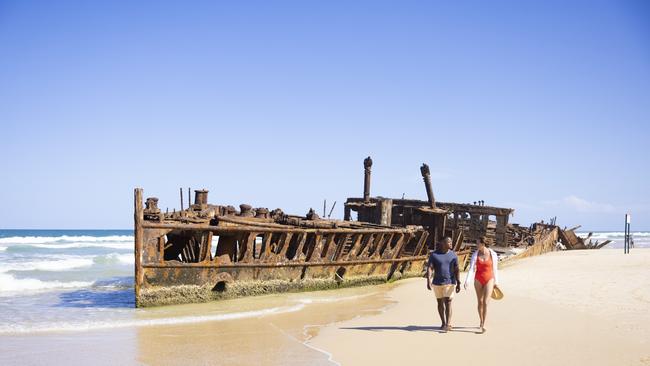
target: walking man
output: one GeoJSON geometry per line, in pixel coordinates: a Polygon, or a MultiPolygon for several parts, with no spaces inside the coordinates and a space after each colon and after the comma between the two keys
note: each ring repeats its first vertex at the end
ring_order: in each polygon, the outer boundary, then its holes
{"type": "Polygon", "coordinates": [[[452,312],[451,305],[454,294],[460,292],[459,268],[457,256],[451,248],[451,238],[447,237],[438,243],[436,250],[431,252],[427,264],[427,290],[433,289],[437,300],[438,311],[442,324],[440,329],[446,332],[452,329],[451,324],[452,312]]]}

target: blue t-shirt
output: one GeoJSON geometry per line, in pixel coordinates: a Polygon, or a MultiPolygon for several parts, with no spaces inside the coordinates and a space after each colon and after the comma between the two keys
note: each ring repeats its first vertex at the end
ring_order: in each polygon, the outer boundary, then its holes
{"type": "Polygon", "coordinates": [[[458,264],[458,259],[456,255],[452,250],[448,250],[446,253],[442,253],[435,251],[430,254],[428,264],[433,267],[434,273],[432,284],[435,285],[443,285],[456,284],[456,280],[453,274],[455,268],[458,264]]]}

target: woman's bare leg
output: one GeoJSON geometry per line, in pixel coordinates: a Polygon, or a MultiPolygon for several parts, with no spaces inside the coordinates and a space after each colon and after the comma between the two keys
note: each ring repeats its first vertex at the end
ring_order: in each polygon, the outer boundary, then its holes
{"type": "Polygon", "coordinates": [[[481,317],[482,321],[482,325],[481,326],[484,332],[485,328],[485,324],[487,312],[487,305],[491,296],[494,286],[494,278],[489,281],[483,286],[482,303],[482,310],[483,312],[481,317]]]}
{"type": "Polygon", "coordinates": [[[482,330],[484,322],[483,315],[484,314],[483,309],[483,303],[482,299],[483,293],[483,286],[478,280],[474,280],[474,285],[477,297],[477,303],[480,322],[480,327],[482,330]]]}

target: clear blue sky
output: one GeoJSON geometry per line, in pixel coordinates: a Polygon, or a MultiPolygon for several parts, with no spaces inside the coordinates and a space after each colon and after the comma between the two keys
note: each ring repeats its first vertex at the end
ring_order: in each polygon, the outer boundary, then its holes
{"type": "Polygon", "coordinates": [[[144,187],[146,196],[159,196],[162,209],[178,207],[178,187],[208,188],[211,203],[233,204],[248,203],[303,214],[311,207],[322,209],[322,200],[337,201],[336,216],[341,217],[344,198],[362,195],[363,157],[374,157],[372,195],[426,198],[418,167],[424,161],[432,167],[434,190],[438,200],[468,202],[484,199],[486,204],[516,208],[513,222],[527,223],[557,215],[560,225],[580,224],[591,230],[621,230],[625,211],[633,212],[633,230],[650,230],[650,6],[644,1],[437,2],[327,1],[268,2],[0,1],[0,228],[128,228],[132,226],[133,187],[144,187]]]}

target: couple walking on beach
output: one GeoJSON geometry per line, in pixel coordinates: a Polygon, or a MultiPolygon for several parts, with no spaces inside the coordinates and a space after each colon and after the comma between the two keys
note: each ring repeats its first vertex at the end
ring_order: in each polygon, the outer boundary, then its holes
{"type": "MultiPolygon", "coordinates": [[[[451,238],[447,237],[438,243],[436,249],[430,253],[427,265],[427,289],[434,291],[437,301],[438,312],[442,323],[441,328],[444,332],[451,330],[452,308],[451,304],[455,293],[460,292],[460,283],[458,257],[451,248],[451,238]]],[[[488,301],[494,288],[498,288],[498,270],[497,266],[498,258],[496,252],[488,248],[480,238],[477,242],[477,249],[471,258],[469,270],[464,283],[464,287],[467,291],[468,283],[473,281],[478,303],[478,310],[480,322],[480,333],[484,333],[488,301]]]]}

